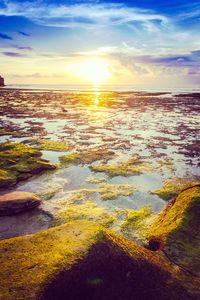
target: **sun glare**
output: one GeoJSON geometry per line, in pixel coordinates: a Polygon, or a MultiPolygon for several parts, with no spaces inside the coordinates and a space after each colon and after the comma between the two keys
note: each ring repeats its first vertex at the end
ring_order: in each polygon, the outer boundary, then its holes
{"type": "Polygon", "coordinates": [[[73,71],[80,79],[85,80],[91,83],[95,86],[106,82],[110,76],[109,71],[108,64],[105,60],[98,58],[87,58],[85,59],[79,63],[75,64],[73,67],[73,71]]]}

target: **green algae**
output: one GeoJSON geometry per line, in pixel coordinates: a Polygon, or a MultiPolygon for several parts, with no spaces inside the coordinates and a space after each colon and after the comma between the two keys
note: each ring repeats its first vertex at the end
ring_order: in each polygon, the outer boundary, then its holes
{"type": "Polygon", "coordinates": [[[97,185],[97,190],[100,194],[102,200],[111,200],[115,199],[120,196],[129,196],[136,192],[136,188],[134,186],[127,184],[113,184],[103,183],[97,185]]]}
{"type": "Polygon", "coordinates": [[[69,222],[70,221],[80,220],[84,220],[93,221],[94,222],[102,225],[108,227],[113,224],[114,220],[115,222],[115,217],[104,209],[100,207],[99,207],[94,203],[90,201],[85,202],[85,203],[77,205],[71,205],[66,209],[62,210],[57,214],[53,223],[54,225],[58,225],[69,222]]]}
{"type": "MultiPolygon", "coordinates": [[[[30,235],[0,241],[0,260],[1,268],[0,273],[1,279],[0,294],[0,298],[8,300],[34,299],[80,299],[80,297],[70,298],[69,291],[69,287],[72,286],[72,294],[80,289],[83,297],[88,290],[88,283],[101,289],[101,295],[104,295],[102,299],[110,299],[114,300],[113,295],[114,290],[117,299],[124,299],[124,294],[128,292],[127,299],[145,299],[152,300],[156,297],[161,300],[168,299],[174,300],[179,299],[196,299],[190,297],[186,288],[195,290],[197,296],[199,293],[199,286],[197,280],[189,274],[185,273],[179,268],[173,265],[163,257],[161,257],[127,240],[118,236],[112,232],[93,222],[80,220],[72,222],[30,235]],[[105,282],[109,289],[102,289],[102,283],[105,282]],[[122,298],[117,297],[123,289],[122,298]],[[115,290],[110,289],[111,283],[115,290]],[[55,282],[58,282],[58,288],[56,288],[55,282]],[[86,281],[86,285],[82,284],[86,281]]],[[[86,299],[94,299],[94,297],[86,297],[86,299]]]]}
{"type": "Polygon", "coordinates": [[[37,146],[35,147],[40,150],[57,151],[68,151],[72,148],[71,147],[68,143],[61,141],[57,141],[46,139],[34,139],[32,143],[37,146]]]}
{"type": "Polygon", "coordinates": [[[37,195],[39,195],[42,199],[46,200],[50,200],[54,195],[62,191],[63,189],[62,185],[57,183],[54,183],[54,182],[50,184],[43,189],[38,192],[37,195]]]}
{"type": "Polygon", "coordinates": [[[31,235],[14,238],[7,240],[0,241],[1,284],[0,291],[0,299],[38,299],[41,290],[48,281],[55,276],[58,271],[64,268],[69,269],[76,261],[85,256],[88,250],[101,236],[101,228],[98,224],[82,221],[77,221],[31,235]]]}
{"type": "Polygon", "coordinates": [[[0,136],[8,135],[12,135],[14,133],[5,129],[0,129],[0,136]]]}
{"type": "Polygon", "coordinates": [[[125,236],[126,236],[131,239],[137,240],[141,243],[145,244],[146,240],[146,238],[147,232],[146,234],[147,229],[151,223],[153,215],[152,211],[151,211],[150,207],[143,207],[142,209],[138,210],[134,210],[126,209],[120,212],[125,218],[124,219],[121,223],[120,226],[121,230],[125,236]]]}
{"type": "Polygon", "coordinates": [[[175,262],[179,265],[193,273],[200,275],[200,239],[199,235],[200,227],[200,186],[195,186],[187,188],[181,192],[175,200],[170,202],[162,212],[155,216],[154,221],[148,229],[149,240],[151,241],[155,240],[159,241],[161,249],[164,249],[165,253],[175,262]]]}
{"type": "Polygon", "coordinates": [[[181,178],[175,177],[176,178],[171,178],[166,180],[162,188],[152,191],[150,192],[153,194],[157,195],[161,198],[165,200],[169,200],[178,195],[183,189],[194,186],[195,185],[199,183],[197,182],[191,181],[185,178],[181,178]]]}
{"type": "Polygon", "coordinates": [[[162,171],[163,173],[163,168],[167,169],[172,172],[175,172],[176,170],[176,169],[173,159],[167,158],[163,160],[160,160],[162,159],[157,160],[157,165],[156,169],[162,171]]]}
{"type": "Polygon", "coordinates": [[[0,169],[0,188],[3,188],[8,186],[12,186],[16,184],[16,180],[17,180],[15,175],[10,172],[7,171],[3,169],[0,169]]]}
{"type": "Polygon", "coordinates": [[[137,229],[142,227],[143,225],[144,227],[144,221],[145,223],[146,219],[150,217],[152,213],[150,208],[149,207],[145,207],[139,210],[124,210],[125,218],[125,220],[121,223],[122,228],[126,228],[137,229]]]}
{"type": "Polygon", "coordinates": [[[96,148],[98,149],[83,150],[85,151],[71,153],[60,157],[60,162],[65,165],[68,164],[90,164],[96,161],[102,160],[106,161],[112,158],[116,154],[112,151],[107,149],[100,149],[96,148]]]}
{"type": "Polygon", "coordinates": [[[55,169],[57,167],[49,163],[41,158],[41,152],[29,146],[23,144],[13,143],[2,143],[0,146],[0,165],[1,173],[0,182],[0,186],[3,187],[9,186],[10,182],[14,185],[17,181],[26,179],[32,176],[32,175],[41,173],[42,171],[55,169]]]}
{"type": "Polygon", "coordinates": [[[108,179],[104,177],[100,177],[90,176],[84,180],[88,183],[97,184],[104,182],[108,179]]]}
{"type": "Polygon", "coordinates": [[[141,160],[137,160],[134,158],[135,159],[130,159],[127,161],[116,165],[106,164],[102,164],[90,166],[91,170],[95,172],[102,172],[107,174],[112,177],[117,176],[130,176],[140,174],[144,172],[147,172],[152,170],[152,166],[151,165],[147,163],[143,163],[141,160]]]}

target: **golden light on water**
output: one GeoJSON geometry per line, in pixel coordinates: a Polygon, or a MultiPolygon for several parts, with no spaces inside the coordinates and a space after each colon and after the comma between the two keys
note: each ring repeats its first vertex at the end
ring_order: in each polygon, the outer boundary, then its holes
{"type": "Polygon", "coordinates": [[[72,68],[73,73],[81,79],[91,83],[95,88],[99,86],[100,84],[105,83],[107,82],[110,76],[109,67],[107,61],[103,59],[99,58],[84,58],[86,59],[82,59],[79,63],[73,65],[72,68]]]}

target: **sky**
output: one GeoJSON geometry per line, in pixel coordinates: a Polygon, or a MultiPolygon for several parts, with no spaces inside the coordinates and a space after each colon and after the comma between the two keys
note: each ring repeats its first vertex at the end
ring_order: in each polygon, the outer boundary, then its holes
{"type": "Polygon", "coordinates": [[[171,87],[198,86],[200,81],[200,1],[172,0],[161,1],[157,0],[107,1],[90,1],[40,0],[36,1],[12,0],[0,0],[0,75],[4,76],[7,83],[12,84],[18,83],[25,84],[36,83],[47,84],[132,84],[139,87],[171,87]]]}

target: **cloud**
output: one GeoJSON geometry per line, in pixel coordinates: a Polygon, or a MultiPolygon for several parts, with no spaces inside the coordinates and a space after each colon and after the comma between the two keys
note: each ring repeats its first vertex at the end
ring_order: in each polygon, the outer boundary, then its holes
{"type": "Polygon", "coordinates": [[[65,27],[74,27],[78,25],[91,26],[95,24],[101,25],[119,25],[126,24],[135,21],[144,23],[157,22],[158,24],[167,23],[167,17],[150,10],[129,7],[123,4],[111,3],[81,3],[68,5],[58,4],[48,4],[42,1],[26,2],[19,3],[7,0],[9,1],[4,1],[4,7],[0,8],[0,15],[9,16],[22,16],[38,24],[46,26],[65,27]]]}
{"type": "Polygon", "coordinates": [[[170,73],[171,74],[180,72],[185,73],[192,76],[199,76],[200,72],[200,50],[196,50],[184,55],[179,54],[179,55],[170,56],[140,55],[133,55],[125,53],[116,53],[114,52],[109,54],[111,58],[118,60],[121,64],[123,66],[133,73],[138,74],[146,74],[154,72],[158,72],[164,76],[165,75],[170,73]]]}
{"type": "Polygon", "coordinates": [[[13,40],[13,38],[5,34],[1,33],[0,34],[0,39],[11,40],[13,40]]]}
{"type": "Polygon", "coordinates": [[[30,37],[30,34],[26,33],[22,31],[18,31],[18,33],[24,36],[29,37],[30,37]]]}
{"type": "Polygon", "coordinates": [[[12,45],[11,44],[11,48],[14,48],[20,50],[24,50],[31,51],[34,49],[32,47],[26,46],[12,45]]]}
{"type": "Polygon", "coordinates": [[[8,76],[16,78],[31,78],[35,79],[40,78],[64,78],[62,77],[66,78],[66,73],[58,73],[60,74],[56,73],[44,74],[37,72],[36,73],[26,74],[8,74],[8,76]]]}
{"type": "Polygon", "coordinates": [[[22,57],[26,56],[26,55],[15,52],[2,52],[3,55],[10,57],[22,57]]]}

